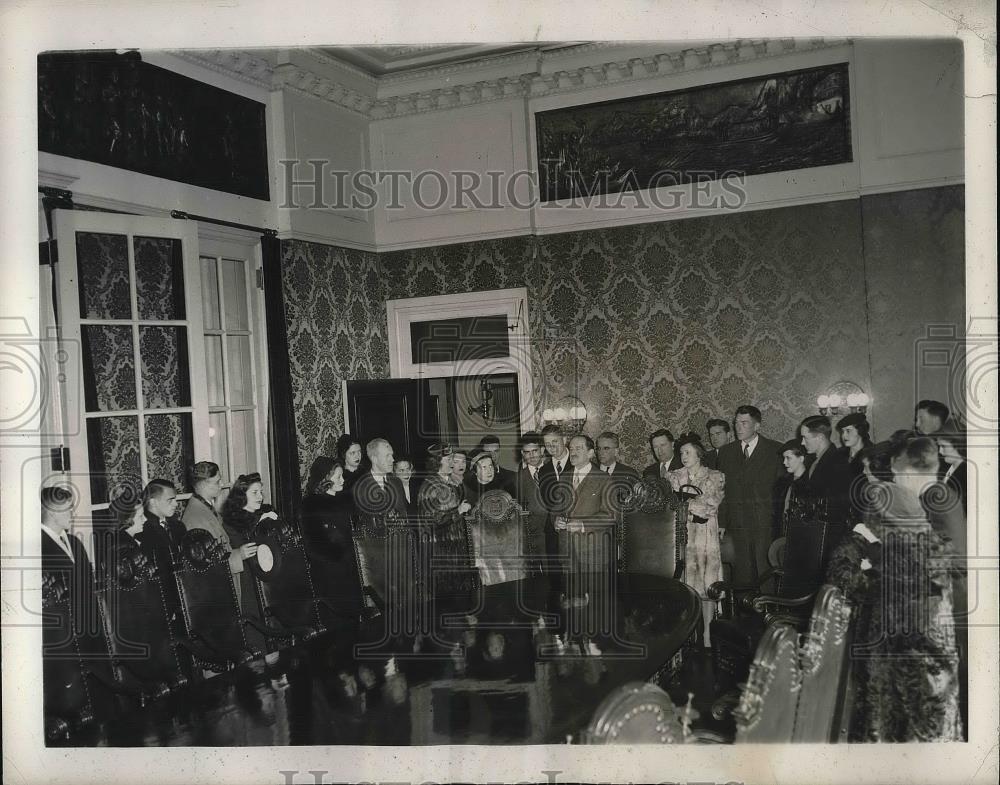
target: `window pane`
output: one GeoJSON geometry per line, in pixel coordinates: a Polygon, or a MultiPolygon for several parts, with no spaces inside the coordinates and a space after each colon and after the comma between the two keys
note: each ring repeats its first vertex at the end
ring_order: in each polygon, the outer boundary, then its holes
{"type": "Polygon", "coordinates": [[[145,431],[147,470],[150,479],[167,479],[173,482],[179,492],[189,491],[187,476],[188,469],[194,462],[194,451],[192,414],[175,414],[145,415],[145,431]]]}
{"type": "Polygon", "coordinates": [[[79,282],[80,314],[83,319],[130,319],[132,315],[128,260],[127,238],[123,235],[77,232],[76,245],[79,282]]]}
{"type": "Polygon", "coordinates": [[[134,416],[90,418],[87,424],[91,495],[92,505],[108,502],[124,493],[134,494],[130,498],[141,496],[142,484],[139,450],[138,418],[134,416]]]}
{"type": "Polygon", "coordinates": [[[248,336],[227,336],[228,364],[230,405],[240,405],[253,403],[253,399],[250,348],[250,340],[248,336]]]}
{"type": "Polygon", "coordinates": [[[209,415],[210,428],[209,432],[211,452],[211,460],[219,466],[223,478],[231,477],[229,470],[228,447],[228,437],[225,412],[216,412],[209,415]]]}
{"type": "Polygon", "coordinates": [[[246,265],[242,260],[223,259],[223,280],[225,304],[225,325],[227,330],[245,330],[249,329],[247,314],[246,265]]]}
{"type": "Polygon", "coordinates": [[[232,411],[230,415],[231,420],[234,463],[232,476],[257,471],[261,468],[257,466],[254,413],[252,410],[232,411]]]}
{"type": "Polygon", "coordinates": [[[218,284],[217,273],[217,262],[214,257],[204,256],[201,259],[201,272],[202,294],[204,328],[208,330],[216,330],[221,329],[218,284]]]}
{"type": "Polygon", "coordinates": [[[82,351],[85,400],[87,411],[109,411],[135,409],[137,405],[132,327],[125,325],[82,325],[82,351]]]}
{"type": "Polygon", "coordinates": [[[140,349],[144,403],[145,408],[158,408],[191,406],[188,352],[186,327],[140,327],[140,349]]]}
{"type": "Polygon", "coordinates": [[[429,363],[452,362],[476,359],[502,358],[510,356],[508,321],[505,315],[484,316],[416,322],[410,324],[411,358],[413,363],[429,363]]]}
{"type": "Polygon", "coordinates": [[[183,259],[180,240],[171,238],[138,237],[134,237],[134,250],[138,314],[140,319],[159,320],[182,320],[186,318],[185,311],[183,269],[183,259]]]}
{"type": "Polygon", "coordinates": [[[210,406],[220,406],[225,405],[225,398],[223,368],[223,354],[222,337],[218,335],[205,336],[205,350],[207,371],[208,393],[208,402],[210,406]]]}

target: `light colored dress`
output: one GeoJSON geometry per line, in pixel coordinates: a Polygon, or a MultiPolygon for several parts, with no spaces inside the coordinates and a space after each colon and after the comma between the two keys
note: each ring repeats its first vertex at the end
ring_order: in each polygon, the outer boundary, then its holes
{"type": "Polygon", "coordinates": [[[708,598],[707,589],[714,582],[721,581],[723,577],[718,520],[718,509],[724,497],[725,474],[703,466],[696,469],[693,478],[686,467],[668,472],[667,477],[675,493],[684,485],[693,485],[701,490],[702,494],[689,500],[685,560],[684,582],[691,586],[702,598],[705,639],[705,646],[709,645],[709,625],[715,613],[716,603],[708,598]],[[692,515],[707,519],[706,523],[693,523],[692,515]]]}

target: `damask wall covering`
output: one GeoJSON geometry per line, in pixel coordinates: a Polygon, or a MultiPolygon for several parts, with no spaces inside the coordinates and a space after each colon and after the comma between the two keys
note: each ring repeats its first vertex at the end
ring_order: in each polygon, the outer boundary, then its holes
{"type": "Polygon", "coordinates": [[[610,428],[621,433],[624,461],[639,466],[649,462],[645,435],[655,427],[702,431],[709,416],[729,415],[740,402],[753,401],[764,412],[764,432],[777,439],[790,438],[802,417],[812,412],[816,395],[841,378],[856,381],[877,399],[871,414],[879,436],[905,424],[912,405],[912,383],[898,354],[906,351],[907,335],[922,333],[929,301],[935,314],[961,320],[964,310],[963,205],[960,187],[610,229],[458,244],[376,255],[293,241],[282,243],[300,463],[305,471],[315,456],[329,450],[342,428],[341,380],[389,376],[384,300],[524,286],[529,294],[536,413],[567,393],[577,394],[589,407],[588,433],[610,428]],[[869,374],[869,351],[877,374],[891,374],[873,390],[869,374]],[[868,303],[879,317],[869,338],[868,303]],[[906,272],[919,259],[917,273],[906,272]]]}

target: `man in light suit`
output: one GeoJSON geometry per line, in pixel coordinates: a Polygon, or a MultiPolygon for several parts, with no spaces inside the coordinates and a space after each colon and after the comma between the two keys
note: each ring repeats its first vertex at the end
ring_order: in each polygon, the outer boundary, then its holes
{"type": "MultiPolygon", "coordinates": [[[[731,581],[738,592],[760,587],[760,578],[769,568],[767,554],[775,535],[773,517],[773,488],[783,471],[779,443],[760,434],[761,413],[755,406],[744,405],[737,408],[734,422],[737,440],[719,448],[718,469],[726,475],[725,497],[719,509],[719,529],[724,533],[722,543],[722,558],[732,566],[731,581]]],[[[766,594],[774,591],[769,581],[761,587],[766,594]]]]}
{"type": "Polygon", "coordinates": [[[581,434],[573,437],[569,443],[569,456],[572,472],[567,471],[560,480],[556,495],[556,516],[554,523],[563,564],[569,571],[565,592],[570,603],[579,603],[588,593],[596,601],[604,601],[614,562],[614,515],[612,509],[611,478],[595,466],[595,444],[589,436],[581,434]]]}
{"type": "Polygon", "coordinates": [[[540,473],[545,464],[545,454],[541,434],[531,431],[520,438],[521,453],[525,466],[517,473],[515,483],[515,495],[519,503],[527,511],[524,552],[526,556],[542,559],[545,554],[546,530],[550,526],[549,511],[543,501],[540,485],[540,473]]]}

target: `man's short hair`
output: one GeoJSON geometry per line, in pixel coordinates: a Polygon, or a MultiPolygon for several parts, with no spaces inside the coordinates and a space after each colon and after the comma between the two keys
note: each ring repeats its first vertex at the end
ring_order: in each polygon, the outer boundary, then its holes
{"type": "Polygon", "coordinates": [[[564,432],[560,426],[554,423],[550,423],[542,429],[541,434],[543,438],[548,435],[555,434],[560,436],[564,436],[564,432]]]}
{"type": "Polygon", "coordinates": [[[615,447],[620,447],[620,441],[619,436],[615,433],[611,431],[604,431],[598,435],[596,441],[606,440],[610,440],[614,442],[615,447]]]}
{"type": "Polygon", "coordinates": [[[541,434],[535,431],[532,431],[522,434],[519,440],[520,449],[524,449],[526,445],[533,444],[539,447],[543,447],[543,438],[541,434]]]}
{"type": "Polygon", "coordinates": [[[488,434],[483,436],[479,443],[479,447],[480,449],[484,448],[488,445],[494,445],[500,446],[501,444],[499,437],[494,434],[488,434]]]}
{"type": "Polygon", "coordinates": [[[194,464],[190,472],[192,485],[195,485],[206,480],[216,477],[221,473],[219,467],[216,463],[209,461],[202,461],[194,464]]]}
{"type": "Polygon", "coordinates": [[[66,487],[61,485],[45,486],[40,490],[40,498],[43,515],[46,511],[53,512],[58,512],[70,507],[73,497],[72,491],[66,487]]]}
{"type": "Polygon", "coordinates": [[[929,399],[925,399],[918,402],[915,408],[915,413],[921,410],[925,410],[929,415],[939,418],[943,424],[948,418],[950,411],[946,405],[938,401],[929,399]]]}
{"type": "Polygon", "coordinates": [[[735,412],[734,418],[743,414],[748,415],[758,424],[762,422],[762,416],[760,411],[757,407],[750,405],[740,405],[735,412]]]}
{"type": "Polygon", "coordinates": [[[144,505],[152,499],[156,499],[161,498],[168,489],[176,491],[174,483],[169,480],[163,479],[152,479],[146,486],[143,492],[142,500],[144,505]]]}
{"type": "Polygon", "coordinates": [[[668,429],[663,428],[656,430],[649,435],[648,440],[651,448],[652,446],[653,440],[661,436],[666,436],[668,440],[672,443],[676,440],[674,436],[668,429]]]}
{"type": "MultiPolygon", "coordinates": [[[[711,432],[712,427],[722,427],[726,433],[731,433],[731,426],[726,420],[719,418],[712,418],[707,421],[706,426],[706,431],[711,432]]],[[[759,422],[759,417],[757,421],[759,422]]]]}
{"type": "Polygon", "coordinates": [[[803,420],[800,427],[805,427],[811,434],[821,434],[829,441],[832,431],[831,421],[828,417],[821,415],[813,415],[803,420]]]}
{"type": "Polygon", "coordinates": [[[786,452],[792,452],[799,457],[805,457],[806,453],[804,448],[800,440],[793,439],[785,442],[781,447],[778,453],[782,455],[786,452]]]}
{"type": "Polygon", "coordinates": [[[939,467],[938,449],[935,440],[930,437],[917,437],[898,444],[893,451],[892,458],[892,467],[894,471],[911,469],[920,473],[936,474],[939,467]]]}
{"type": "Polygon", "coordinates": [[[376,437],[368,442],[366,446],[366,452],[369,460],[373,460],[377,448],[383,445],[392,447],[386,439],[380,437],[376,437]]]}
{"type": "Polygon", "coordinates": [[[576,433],[571,437],[571,441],[573,439],[580,438],[584,440],[588,450],[595,450],[595,445],[594,440],[588,435],[584,433],[576,433]]]}

